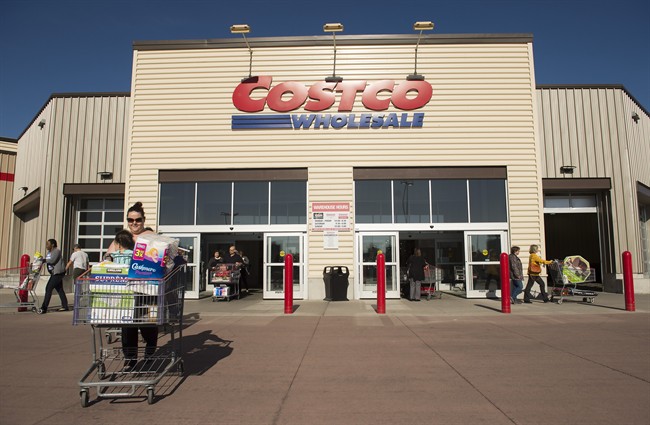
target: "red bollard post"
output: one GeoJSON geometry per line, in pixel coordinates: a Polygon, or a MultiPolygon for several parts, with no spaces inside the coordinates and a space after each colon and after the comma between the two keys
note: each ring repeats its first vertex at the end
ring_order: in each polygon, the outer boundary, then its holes
{"type": "MultiPolygon", "coordinates": [[[[29,274],[29,270],[30,256],[26,254],[22,254],[20,261],[20,284],[22,284],[29,274]]],[[[18,293],[21,302],[28,302],[28,291],[24,289],[20,289],[18,293]]],[[[27,311],[27,307],[18,307],[17,311],[22,312],[27,311]]]]}
{"type": "Polygon", "coordinates": [[[377,314],[385,314],[386,310],[385,299],[386,286],[385,279],[386,274],[385,265],[385,257],[383,253],[379,253],[377,256],[377,314]]]}
{"type": "Polygon", "coordinates": [[[510,282],[509,257],[507,253],[500,253],[500,268],[501,290],[501,303],[502,313],[511,313],[511,303],[510,282]]]}
{"type": "Polygon", "coordinates": [[[284,284],[284,314],[293,314],[293,257],[290,253],[285,255],[284,284]]]}
{"type": "Polygon", "coordinates": [[[635,311],[635,304],[634,287],[632,269],[632,257],[630,251],[626,251],[622,253],[623,267],[624,290],[625,300],[625,305],[626,311],[635,311]]]}

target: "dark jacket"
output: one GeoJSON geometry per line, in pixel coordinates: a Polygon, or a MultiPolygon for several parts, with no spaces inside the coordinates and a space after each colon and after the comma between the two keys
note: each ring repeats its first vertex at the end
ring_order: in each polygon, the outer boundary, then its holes
{"type": "Polygon", "coordinates": [[[408,272],[408,276],[415,281],[424,281],[425,277],[424,270],[426,263],[425,259],[421,256],[412,255],[407,259],[408,272]]]}
{"type": "Polygon", "coordinates": [[[517,280],[523,280],[523,271],[522,262],[516,254],[509,254],[510,279],[517,280]]]}

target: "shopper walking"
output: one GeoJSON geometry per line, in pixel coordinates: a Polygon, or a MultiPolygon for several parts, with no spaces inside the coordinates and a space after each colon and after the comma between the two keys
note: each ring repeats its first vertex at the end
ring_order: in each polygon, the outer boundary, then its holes
{"type": "Polygon", "coordinates": [[[75,244],[74,249],[66,266],[66,270],[73,269],[72,271],[73,281],[76,281],[78,277],[82,275],[88,269],[89,263],[89,258],[86,252],[82,250],[79,244],[75,244]]]}
{"type": "Polygon", "coordinates": [[[544,260],[539,254],[540,249],[538,245],[531,245],[529,251],[530,254],[528,266],[528,272],[529,278],[524,293],[524,303],[531,303],[531,290],[535,282],[539,285],[541,294],[544,302],[545,303],[549,302],[549,298],[545,290],[545,285],[543,280],[541,279],[540,274],[542,270],[541,267],[542,264],[549,264],[553,261],[544,260]]]}
{"type": "Polygon", "coordinates": [[[520,247],[516,246],[511,246],[511,252],[509,256],[510,279],[511,281],[511,302],[518,304],[522,303],[522,301],[517,299],[518,295],[523,291],[523,268],[522,263],[518,256],[520,251],[520,247]]]}
{"type": "Polygon", "coordinates": [[[61,252],[55,239],[49,239],[46,243],[46,249],[47,251],[45,259],[48,271],[50,273],[50,277],[46,286],[44,299],[40,309],[36,311],[39,314],[45,314],[47,313],[53,290],[56,290],[61,300],[62,307],[57,310],[60,311],[68,311],[69,309],[67,298],[63,286],[63,280],[65,273],[65,267],[61,252]]]}
{"type": "Polygon", "coordinates": [[[416,248],[413,255],[410,256],[407,261],[407,267],[410,284],[410,301],[420,301],[421,295],[421,287],[422,283],[425,279],[424,269],[427,264],[425,260],[422,256],[420,248],[416,248]]]}

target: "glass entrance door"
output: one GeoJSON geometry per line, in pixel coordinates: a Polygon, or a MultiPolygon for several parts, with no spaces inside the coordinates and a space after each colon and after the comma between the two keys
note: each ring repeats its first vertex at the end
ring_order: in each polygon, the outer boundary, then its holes
{"type": "Polygon", "coordinates": [[[264,289],[263,293],[265,299],[284,299],[284,263],[286,254],[292,254],[293,258],[293,295],[294,299],[301,299],[306,298],[306,294],[304,282],[304,234],[300,233],[285,233],[281,234],[265,234],[264,241],[264,277],[263,275],[264,289]]]}
{"type": "Polygon", "coordinates": [[[165,236],[175,238],[179,240],[179,246],[190,251],[187,254],[187,266],[185,270],[186,276],[186,281],[185,298],[190,299],[200,299],[200,271],[198,265],[198,260],[200,258],[200,234],[174,233],[165,233],[165,236]]]}
{"type": "Polygon", "coordinates": [[[479,231],[469,232],[465,232],[466,244],[466,255],[465,259],[466,267],[465,275],[466,279],[467,298],[496,298],[501,296],[500,269],[500,254],[507,251],[507,235],[505,231],[479,231]]]}
{"type": "Polygon", "coordinates": [[[398,233],[359,233],[357,242],[358,250],[358,261],[359,269],[357,274],[359,277],[358,281],[360,298],[377,298],[377,263],[376,263],[378,251],[381,251],[385,255],[386,277],[386,298],[400,298],[399,277],[399,240],[398,233]]]}

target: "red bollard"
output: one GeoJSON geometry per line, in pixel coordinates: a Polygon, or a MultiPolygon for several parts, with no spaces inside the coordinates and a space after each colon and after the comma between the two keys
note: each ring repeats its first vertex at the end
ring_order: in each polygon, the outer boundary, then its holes
{"type": "Polygon", "coordinates": [[[632,269],[632,257],[630,251],[626,251],[622,253],[623,267],[624,290],[625,300],[625,305],[626,311],[635,311],[635,304],[634,287],[632,269]]]}
{"type": "Polygon", "coordinates": [[[501,286],[501,303],[502,313],[511,313],[511,305],[510,282],[509,259],[509,255],[506,253],[500,253],[500,264],[501,286]]]}
{"type": "Polygon", "coordinates": [[[290,253],[285,255],[284,284],[284,314],[293,314],[293,257],[290,253]]]}
{"type": "MultiPolygon", "coordinates": [[[[29,274],[29,270],[30,256],[26,254],[22,254],[20,261],[20,284],[22,284],[29,274]]],[[[18,293],[20,301],[24,303],[28,301],[28,291],[24,289],[20,289],[18,293]]],[[[27,311],[27,307],[18,307],[17,311],[22,312],[27,311]]]]}
{"type": "Polygon", "coordinates": [[[386,310],[385,299],[386,286],[385,279],[386,274],[385,265],[385,257],[383,253],[379,253],[377,256],[377,314],[385,314],[386,310]]]}

